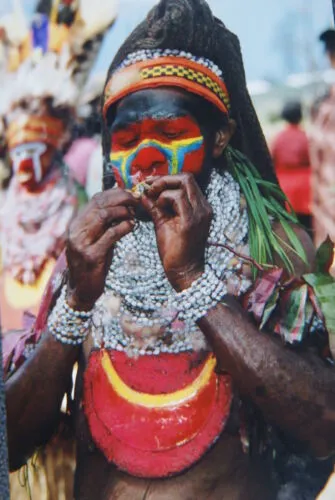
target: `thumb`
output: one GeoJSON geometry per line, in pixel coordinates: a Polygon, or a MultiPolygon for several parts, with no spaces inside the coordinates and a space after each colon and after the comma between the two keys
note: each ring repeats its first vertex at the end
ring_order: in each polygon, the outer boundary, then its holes
{"type": "Polygon", "coordinates": [[[144,194],[143,194],[141,198],[141,202],[143,207],[146,211],[151,217],[154,223],[155,224],[156,224],[164,218],[164,212],[159,209],[154,201],[148,197],[144,194]]]}

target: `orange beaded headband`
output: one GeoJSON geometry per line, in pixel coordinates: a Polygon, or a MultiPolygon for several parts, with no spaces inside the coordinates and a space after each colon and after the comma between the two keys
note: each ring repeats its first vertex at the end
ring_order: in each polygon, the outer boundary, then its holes
{"type": "Polygon", "coordinates": [[[225,114],[229,114],[230,106],[229,95],[225,84],[220,76],[221,72],[213,63],[203,58],[199,59],[187,53],[176,51],[141,51],[128,57],[121,67],[116,71],[108,82],[105,88],[103,110],[103,115],[105,119],[108,109],[116,102],[135,91],[166,86],[178,87],[202,97],[214,105],[225,114]]]}

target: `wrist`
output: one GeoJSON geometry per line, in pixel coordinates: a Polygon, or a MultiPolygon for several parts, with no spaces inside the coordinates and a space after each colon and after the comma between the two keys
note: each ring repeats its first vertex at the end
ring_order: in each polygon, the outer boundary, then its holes
{"type": "Polygon", "coordinates": [[[170,272],[169,280],[174,289],[178,292],[182,291],[189,288],[193,282],[200,278],[204,271],[204,266],[192,266],[185,269],[177,270],[170,272]]]}
{"type": "Polygon", "coordinates": [[[216,272],[207,266],[197,279],[193,280],[190,285],[188,279],[195,277],[195,274],[188,275],[187,280],[183,281],[184,285],[188,284],[189,286],[183,290],[172,295],[171,299],[167,305],[172,310],[176,311],[179,319],[183,321],[195,323],[201,318],[206,315],[208,311],[217,305],[227,293],[227,289],[223,280],[214,273],[216,272]]]}
{"type": "Polygon", "coordinates": [[[86,340],[91,328],[93,311],[91,310],[87,311],[83,310],[73,309],[67,300],[67,285],[64,285],[54,307],[49,314],[47,322],[49,332],[53,335],[55,339],[64,344],[79,346],[86,340]]]}
{"type": "Polygon", "coordinates": [[[95,301],[89,300],[84,300],[79,297],[75,290],[71,289],[68,285],[66,297],[66,301],[70,308],[75,310],[80,311],[88,312],[92,310],[95,304],[95,301]]]}

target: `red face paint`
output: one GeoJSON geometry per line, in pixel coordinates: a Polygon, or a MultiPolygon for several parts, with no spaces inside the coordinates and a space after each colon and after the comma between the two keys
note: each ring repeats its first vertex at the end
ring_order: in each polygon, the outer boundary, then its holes
{"type": "Polygon", "coordinates": [[[186,116],[173,119],[157,119],[147,118],[140,122],[132,124],[113,133],[110,157],[115,177],[119,186],[129,188],[148,177],[154,175],[171,175],[183,172],[199,174],[202,168],[205,155],[204,140],[198,125],[191,117],[186,116]]]}

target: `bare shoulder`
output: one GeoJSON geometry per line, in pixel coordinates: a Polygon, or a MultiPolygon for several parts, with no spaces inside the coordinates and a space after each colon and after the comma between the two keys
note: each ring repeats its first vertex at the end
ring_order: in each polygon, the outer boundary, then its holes
{"type": "MultiPolygon", "coordinates": [[[[306,257],[306,263],[292,250],[288,247],[285,246],[285,250],[294,267],[296,277],[308,272],[312,272],[315,267],[316,254],[316,250],[311,238],[308,234],[302,227],[298,225],[292,224],[291,227],[295,233],[305,251],[306,257]]],[[[279,222],[275,222],[272,227],[274,232],[284,241],[283,246],[286,242],[291,248],[291,243],[283,227],[279,222]]],[[[277,258],[275,264],[282,266],[282,262],[277,258]]]]}

